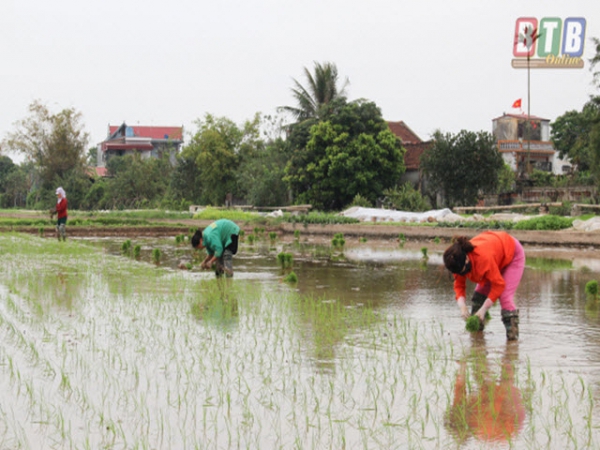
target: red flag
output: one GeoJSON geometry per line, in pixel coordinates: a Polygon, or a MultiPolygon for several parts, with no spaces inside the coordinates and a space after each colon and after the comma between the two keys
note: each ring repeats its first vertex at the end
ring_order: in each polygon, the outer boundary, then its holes
{"type": "Polygon", "coordinates": [[[513,103],[512,108],[521,108],[522,103],[522,99],[519,99],[517,100],[513,103]]]}

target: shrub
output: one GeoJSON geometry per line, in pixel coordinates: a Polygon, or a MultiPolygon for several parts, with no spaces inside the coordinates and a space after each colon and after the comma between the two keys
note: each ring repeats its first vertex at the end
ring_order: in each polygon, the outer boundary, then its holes
{"type": "Polygon", "coordinates": [[[348,207],[364,207],[369,208],[373,206],[371,202],[366,198],[361,196],[360,194],[356,194],[351,203],[348,207]]]}
{"type": "Polygon", "coordinates": [[[383,190],[384,195],[390,200],[393,207],[398,210],[415,212],[431,210],[431,205],[427,199],[423,197],[421,193],[414,188],[411,183],[408,182],[398,188],[383,190]]]}
{"type": "Polygon", "coordinates": [[[550,215],[536,217],[531,219],[519,221],[514,225],[514,229],[519,230],[559,230],[572,227],[572,224],[575,218],[550,215]]]}

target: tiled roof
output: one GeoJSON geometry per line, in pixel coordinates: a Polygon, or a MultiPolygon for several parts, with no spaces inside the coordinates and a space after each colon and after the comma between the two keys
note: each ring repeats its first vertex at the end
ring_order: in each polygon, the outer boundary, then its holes
{"type": "Polygon", "coordinates": [[[427,149],[432,146],[432,141],[426,141],[428,142],[408,143],[403,144],[406,149],[404,159],[406,170],[418,170],[420,165],[420,158],[423,153],[427,149]]]}
{"type": "MultiPolygon", "coordinates": [[[[133,132],[136,137],[143,137],[150,138],[154,140],[161,140],[165,139],[178,140],[182,140],[183,131],[183,127],[155,126],[127,126],[133,130],[133,132]]],[[[109,124],[109,136],[112,136],[122,125],[113,126],[109,124]]]]}
{"type": "Polygon", "coordinates": [[[387,121],[388,125],[393,134],[398,137],[402,140],[403,144],[410,143],[419,143],[423,141],[402,121],[394,122],[387,121]]]}

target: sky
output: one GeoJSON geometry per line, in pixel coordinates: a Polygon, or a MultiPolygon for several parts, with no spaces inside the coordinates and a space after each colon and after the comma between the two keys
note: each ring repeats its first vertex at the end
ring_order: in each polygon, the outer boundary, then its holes
{"type": "Polygon", "coordinates": [[[600,1],[596,0],[265,0],[85,0],[1,0],[0,5],[0,99],[0,141],[16,128],[16,122],[29,116],[28,106],[37,99],[55,113],[70,107],[83,114],[82,124],[90,136],[90,148],[106,138],[109,125],[183,126],[186,137],[197,131],[195,122],[208,114],[227,118],[240,125],[260,113],[273,116],[281,105],[295,106],[291,91],[295,79],[305,86],[304,67],[312,71],[315,63],[334,62],[342,80],[348,78],[347,97],[351,100],[362,98],[376,103],[386,121],[403,121],[425,141],[435,132],[492,131],[492,120],[504,113],[519,113],[511,105],[521,97],[523,111],[527,113],[527,70],[511,68],[515,24],[519,17],[554,18],[582,17],[586,19],[583,69],[531,69],[530,74],[530,114],[553,120],[570,110],[580,110],[591,95],[600,93],[593,85],[588,61],[595,53],[590,37],[600,38],[600,1]]]}

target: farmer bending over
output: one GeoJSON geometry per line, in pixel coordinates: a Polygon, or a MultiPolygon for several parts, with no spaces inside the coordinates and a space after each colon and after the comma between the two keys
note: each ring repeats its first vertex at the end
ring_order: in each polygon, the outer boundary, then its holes
{"type": "Polygon", "coordinates": [[[207,249],[207,256],[201,264],[201,269],[209,269],[215,262],[217,278],[224,273],[229,277],[233,277],[233,271],[232,258],[237,252],[240,227],[232,221],[225,219],[220,219],[211,224],[203,230],[198,229],[193,236],[191,242],[193,248],[198,249],[207,249]]]}
{"type": "Polygon", "coordinates": [[[495,301],[500,299],[502,321],[505,327],[508,340],[517,340],[519,333],[519,313],[514,301],[514,296],[520,282],[524,270],[525,256],[523,248],[519,241],[505,232],[486,231],[476,236],[470,240],[463,236],[454,238],[454,242],[445,252],[443,256],[445,267],[454,274],[454,288],[458,305],[463,318],[467,319],[470,315],[465,302],[467,278],[477,284],[472,299],[471,315],[475,314],[479,317],[481,325],[480,330],[483,330],[485,314],[495,301]]]}

